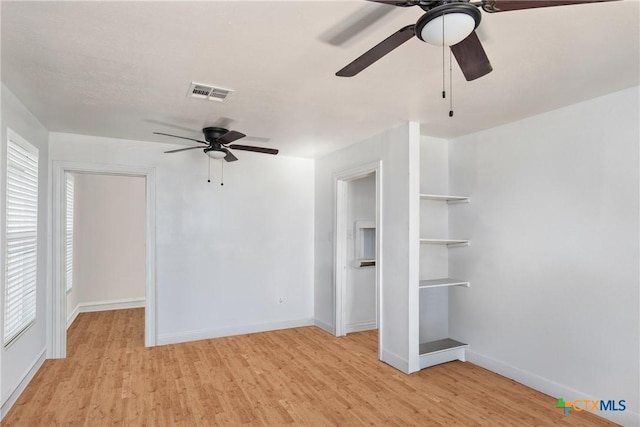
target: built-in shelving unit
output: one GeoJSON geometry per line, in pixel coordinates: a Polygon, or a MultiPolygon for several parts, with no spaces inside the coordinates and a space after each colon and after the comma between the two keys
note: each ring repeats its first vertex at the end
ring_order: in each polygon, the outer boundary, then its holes
{"type": "Polygon", "coordinates": [[[449,337],[449,297],[455,288],[470,288],[470,281],[448,277],[449,249],[467,246],[470,244],[469,240],[448,238],[449,228],[448,221],[449,209],[464,209],[464,207],[454,207],[449,205],[469,203],[471,198],[465,196],[448,194],[448,147],[441,142],[435,141],[421,145],[421,150],[426,150],[421,156],[421,185],[425,188],[444,190],[444,193],[429,193],[420,193],[421,207],[420,217],[422,234],[419,238],[421,246],[420,265],[420,277],[425,279],[419,281],[420,309],[420,322],[419,365],[420,369],[455,360],[466,360],[465,352],[468,345],[449,337]]]}
{"type": "MultiPolygon", "coordinates": [[[[422,369],[442,363],[454,360],[466,361],[465,350],[468,345],[449,338],[444,338],[431,341],[420,343],[419,347],[420,361],[420,369],[422,369]]],[[[420,280],[419,285],[420,292],[427,291],[432,289],[457,287],[469,287],[470,283],[468,281],[451,278],[440,278],[438,279],[420,280]]],[[[448,248],[466,246],[470,245],[468,240],[452,239],[436,239],[423,237],[419,239],[421,244],[436,245],[446,246],[448,248]]],[[[421,199],[435,201],[451,203],[468,203],[470,198],[461,196],[421,194],[421,199]]],[[[441,310],[447,315],[447,319],[441,319],[437,323],[448,322],[448,308],[441,310]]],[[[448,292],[446,288],[440,291],[448,292]]],[[[448,301],[448,294],[445,299],[448,301]]]]}

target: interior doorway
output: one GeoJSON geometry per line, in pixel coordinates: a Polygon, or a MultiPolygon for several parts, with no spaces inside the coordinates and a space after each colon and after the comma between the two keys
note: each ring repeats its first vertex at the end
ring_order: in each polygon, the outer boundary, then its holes
{"type": "Polygon", "coordinates": [[[375,217],[376,213],[375,196],[375,172],[361,178],[351,180],[347,182],[347,193],[346,268],[346,279],[344,293],[344,325],[345,333],[358,332],[377,328],[376,267],[376,230],[375,217]]]}
{"type": "MultiPolygon", "coordinates": [[[[148,347],[156,345],[155,262],[155,169],[142,167],[53,161],[53,239],[52,291],[48,298],[50,326],[47,331],[48,358],[62,358],[66,356],[67,325],[73,320],[74,311],[95,311],[145,306],[144,345],[148,347]],[[121,240],[105,239],[95,242],[76,240],[81,250],[89,250],[90,254],[79,254],[80,262],[88,262],[84,272],[74,271],[78,293],[74,298],[67,291],[67,280],[66,231],[68,218],[66,214],[68,177],[74,177],[74,182],[86,184],[83,216],[99,216],[104,221],[117,220],[108,227],[104,224],[91,228],[90,220],[83,232],[91,235],[82,237],[91,240],[92,236],[107,236],[112,233],[119,215],[131,214],[132,209],[138,211],[138,223],[132,225],[141,229],[142,246],[135,249],[137,266],[121,262],[115,265],[126,251],[127,239],[120,234],[121,240]],[[141,297],[139,288],[135,291],[137,295],[123,293],[122,286],[104,286],[105,281],[124,281],[124,276],[144,283],[141,297]],[[130,193],[126,203],[132,203],[132,198],[137,199],[134,206],[118,205],[116,194],[123,192],[130,193]],[[89,279],[98,283],[93,289],[81,289],[89,279]],[[108,193],[91,194],[99,186],[108,193]],[[95,197],[103,196],[105,200],[99,201],[95,197]],[[136,189],[126,189],[131,184],[136,189]]],[[[82,194],[77,186],[74,190],[74,203],[82,194]]],[[[131,251],[127,256],[135,256],[131,251]]]]}
{"type": "MultiPolygon", "coordinates": [[[[381,198],[380,184],[381,180],[381,164],[376,162],[341,172],[335,176],[336,190],[335,261],[335,336],[343,336],[348,333],[376,329],[381,330],[380,326],[384,320],[380,315],[381,270],[383,262],[380,249],[382,232],[380,228],[381,220],[380,204],[381,198]]],[[[380,349],[381,336],[378,340],[380,349]]]]}
{"type": "Polygon", "coordinates": [[[67,331],[80,313],[145,307],[145,177],[137,176],[97,174],[66,172],[65,178],[65,272],[67,331]]]}

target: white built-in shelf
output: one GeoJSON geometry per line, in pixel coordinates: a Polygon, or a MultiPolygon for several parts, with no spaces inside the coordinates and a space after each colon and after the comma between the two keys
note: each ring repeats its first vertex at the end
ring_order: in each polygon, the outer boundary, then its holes
{"type": "Polygon", "coordinates": [[[469,245],[469,240],[463,240],[441,239],[437,239],[421,238],[419,242],[423,244],[442,245],[446,245],[450,247],[465,246],[469,245]]]}
{"type": "Polygon", "coordinates": [[[419,344],[420,360],[420,367],[421,369],[454,360],[466,361],[465,349],[469,346],[468,345],[449,338],[448,338],[438,340],[419,344]]]}
{"type": "Polygon", "coordinates": [[[422,289],[430,288],[445,287],[458,286],[469,287],[470,283],[467,281],[449,278],[443,278],[445,279],[420,280],[419,284],[419,288],[422,289]]]}
{"type": "Polygon", "coordinates": [[[466,348],[468,345],[455,340],[448,338],[438,340],[419,344],[419,351],[421,355],[426,354],[433,353],[460,347],[466,348]]]}
{"type": "Polygon", "coordinates": [[[426,194],[421,194],[419,198],[426,200],[445,201],[448,203],[469,203],[470,199],[469,197],[463,196],[442,195],[426,194]]]}

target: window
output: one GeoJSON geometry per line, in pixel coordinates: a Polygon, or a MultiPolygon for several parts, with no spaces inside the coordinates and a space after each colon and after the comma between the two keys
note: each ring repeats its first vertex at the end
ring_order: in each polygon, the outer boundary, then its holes
{"type": "Polygon", "coordinates": [[[74,214],[74,176],[66,172],[65,199],[66,197],[65,210],[65,272],[66,290],[67,292],[71,291],[73,283],[73,236],[74,214]]]}
{"type": "Polygon", "coordinates": [[[38,150],[30,144],[8,129],[7,154],[6,209],[6,231],[5,296],[3,341],[6,346],[15,339],[35,321],[36,315],[37,248],[38,184],[38,150]]]}

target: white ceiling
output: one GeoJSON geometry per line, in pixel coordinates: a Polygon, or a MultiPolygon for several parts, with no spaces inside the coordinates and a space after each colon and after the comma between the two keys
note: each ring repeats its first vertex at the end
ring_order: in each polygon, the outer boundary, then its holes
{"type": "Polygon", "coordinates": [[[488,128],[639,84],[640,68],[640,2],[633,0],[489,14],[484,13],[478,32],[495,71],[473,82],[466,82],[454,64],[453,96],[455,116],[448,118],[448,100],[442,100],[442,50],[413,39],[354,78],[337,78],[333,73],[401,27],[415,22],[423,12],[418,8],[398,8],[345,44],[337,47],[323,41],[351,19],[363,17],[380,5],[363,1],[232,1],[196,2],[8,2],[1,1],[1,79],[50,131],[164,142],[180,142],[152,135],[153,130],[199,138],[198,128],[221,123],[254,137],[270,138],[269,142],[241,141],[280,149],[283,155],[317,157],[409,120],[422,122],[424,134],[450,138],[488,128]],[[236,91],[222,104],[185,97],[191,81],[222,86],[236,91]]]}

